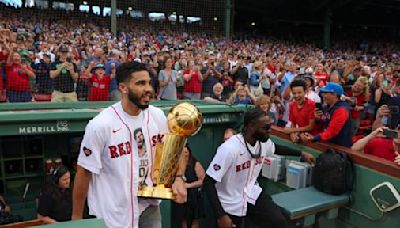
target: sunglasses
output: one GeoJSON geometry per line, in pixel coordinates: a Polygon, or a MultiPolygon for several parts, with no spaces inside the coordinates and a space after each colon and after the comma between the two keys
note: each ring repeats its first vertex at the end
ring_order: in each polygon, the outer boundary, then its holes
{"type": "Polygon", "coordinates": [[[263,127],[263,129],[268,130],[266,131],[270,130],[271,126],[271,124],[265,124],[263,127]]]}

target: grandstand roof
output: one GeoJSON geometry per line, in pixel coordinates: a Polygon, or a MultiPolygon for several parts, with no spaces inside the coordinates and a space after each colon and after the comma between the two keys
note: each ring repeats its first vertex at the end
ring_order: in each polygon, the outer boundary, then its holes
{"type": "Polygon", "coordinates": [[[236,0],[235,5],[235,22],[238,27],[240,23],[249,24],[255,22],[259,25],[284,22],[318,24],[322,24],[325,16],[327,7],[332,6],[332,22],[335,24],[347,25],[386,26],[395,26],[399,27],[398,19],[400,15],[400,0],[304,0],[300,1],[296,0],[255,0],[251,1],[245,0],[236,0]]]}

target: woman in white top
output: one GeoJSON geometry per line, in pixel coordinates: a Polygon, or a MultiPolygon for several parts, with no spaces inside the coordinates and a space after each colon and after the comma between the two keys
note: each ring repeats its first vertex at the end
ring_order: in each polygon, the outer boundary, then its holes
{"type": "Polygon", "coordinates": [[[316,103],[321,103],[321,99],[318,94],[314,90],[314,78],[313,76],[309,74],[305,74],[304,78],[306,82],[308,90],[307,94],[306,92],[306,97],[312,100],[316,103]]]}

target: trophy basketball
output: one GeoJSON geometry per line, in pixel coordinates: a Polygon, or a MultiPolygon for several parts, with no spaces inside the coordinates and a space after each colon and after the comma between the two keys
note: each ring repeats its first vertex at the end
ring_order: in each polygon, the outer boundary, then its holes
{"type": "Polygon", "coordinates": [[[154,170],[153,175],[153,186],[143,186],[139,187],[138,196],[145,197],[163,199],[175,199],[171,187],[175,178],[180,158],[188,137],[196,134],[201,129],[202,121],[202,114],[197,107],[192,104],[186,102],[182,102],[172,107],[167,116],[169,133],[165,135],[165,139],[163,144],[156,144],[156,152],[153,167],[154,170]]]}

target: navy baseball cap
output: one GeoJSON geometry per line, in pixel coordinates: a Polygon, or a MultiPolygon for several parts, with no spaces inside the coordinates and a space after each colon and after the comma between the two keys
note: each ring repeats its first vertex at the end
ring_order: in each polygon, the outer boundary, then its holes
{"type": "Polygon", "coordinates": [[[69,48],[65,45],[61,45],[59,48],[59,52],[69,52],[69,48]]]}
{"type": "Polygon", "coordinates": [[[343,94],[344,92],[342,86],[336,83],[332,82],[328,82],[326,86],[320,89],[320,93],[334,93],[338,96],[344,95],[343,94]]]}
{"type": "Polygon", "coordinates": [[[103,64],[99,63],[92,69],[95,70],[99,68],[101,68],[105,69],[105,66],[103,64]]]}

